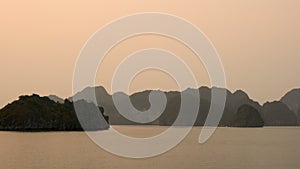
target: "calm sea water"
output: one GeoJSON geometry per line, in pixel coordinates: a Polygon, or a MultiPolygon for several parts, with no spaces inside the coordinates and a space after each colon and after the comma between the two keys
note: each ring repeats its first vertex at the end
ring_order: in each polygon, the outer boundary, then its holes
{"type": "MultiPolygon", "coordinates": [[[[294,127],[277,127],[249,129],[237,128],[219,128],[210,140],[204,144],[198,144],[197,140],[201,129],[200,127],[195,127],[184,141],[170,151],[162,155],[156,157],[145,159],[129,159],[116,156],[109,153],[101,149],[88,138],[84,132],[49,132],[33,133],[11,132],[0,132],[0,168],[5,169],[96,169],[148,169],[152,168],[171,169],[253,169],[300,169],[300,128],[294,127]]],[[[112,126],[116,129],[125,134],[138,137],[143,137],[152,136],[165,130],[167,127],[155,126],[112,126]]]]}

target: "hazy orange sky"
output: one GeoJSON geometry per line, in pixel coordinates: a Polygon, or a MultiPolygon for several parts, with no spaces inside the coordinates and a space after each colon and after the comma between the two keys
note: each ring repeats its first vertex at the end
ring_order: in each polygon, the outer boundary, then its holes
{"type": "MultiPolygon", "coordinates": [[[[300,24],[299,19],[300,0],[211,0],[204,1],[196,0],[181,0],[163,1],[159,0],[143,1],[138,0],[82,1],[71,0],[67,1],[56,0],[48,1],[31,0],[17,1],[0,1],[0,55],[1,59],[0,66],[1,86],[0,107],[15,99],[22,94],[37,93],[43,95],[55,94],[61,97],[69,97],[72,93],[72,79],[74,67],[80,50],[91,35],[100,28],[111,21],[124,16],[140,12],[161,12],[176,15],[185,19],[197,26],[209,37],[219,53],[225,69],[228,88],[232,91],[239,89],[245,90],[252,98],[261,102],[278,99],[285,93],[291,89],[300,87],[300,79],[298,75],[300,71],[300,24]]],[[[102,84],[109,89],[111,75],[114,67],[119,63],[121,58],[135,50],[147,47],[158,47],[167,49],[181,56],[191,67],[198,78],[199,85],[210,85],[205,71],[193,57],[193,54],[179,43],[168,38],[150,35],[129,39],[114,48],[108,55],[100,67],[97,79],[97,85],[102,84]]],[[[157,71],[148,71],[140,74],[135,78],[130,89],[132,92],[146,88],[177,89],[174,81],[164,73],[157,71]]]]}

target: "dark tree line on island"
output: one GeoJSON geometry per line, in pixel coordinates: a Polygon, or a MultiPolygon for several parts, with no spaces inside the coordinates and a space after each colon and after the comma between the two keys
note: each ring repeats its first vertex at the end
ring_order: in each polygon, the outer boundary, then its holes
{"type": "MultiPolygon", "coordinates": [[[[47,97],[41,97],[35,94],[29,96],[20,96],[18,100],[6,106],[0,110],[0,130],[15,131],[82,131],[83,129],[79,122],[72,102],[66,99],[63,103],[56,102],[52,100],[47,97]]],[[[108,117],[104,115],[104,109],[101,107],[99,107],[100,112],[102,112],[102,118],[97,119],[101,122],[97,125],[89,126],[88,130],[101,130],[109,128],[108,121],[108,117]]],[[[89,107],[96,106],[92,103],[88,103],[82,100],[77,103],[87,107],[86,112],[90,114],[89,107]]],[[[94,119],[87,119],[91,121],[94,119]]]]}
{"type": "MultiPolygon", "coordinates": [[[[142,124],[133,122],[127,119],[120,114],[113,103],[112,96],[102,87],[89,87],[76,94],[76,97],[71,97],[64,100],[56,96],[52,95],[48,97],[41,97],[37,95],[25,96],[20,96],[19,99],[5,106],[0,112],[0,130],[21,131],[82,131],[83,129],[90,130],[103,130],[109,128],[109,124],[116,125],[140,125],[142,124]],[[86,124],[80,124],[77,117],[73,104],[73,99],[81,107],[86,114],[85,119],[86,124]],[[91,95],[95,92],[97,99],[97,103],[92,103],[91,95]],[[94,108],[98,108],[102,115],[93,114],[94,108]],[[73,98],[81,98],[76,100],[73,98]]],[[[300,89],[293,90],[286,94],[280,101],[268,102],[262,105],[250,99],[246,93],[240,90],[233,93],[225,89],[202,87],[198,89],[188,89],[184,91],[187,95],[192,90],[199,90],[200,96],[200,106],[197,118],[196,117],[194,126],[203,126],[207,117],[211,102],[211,90],[226,90],[227,94],[227,98],[223,115],[218,126],[239,127],[251,127],[274,126],[296,126],[300,124],[300,89]]],[[[167,99],[167,105],[162,115],[152,122],[145,125],[161,125],[165,126],[172,125],[176,119],[180,109],[181,93],[173,91],[171,92],[165,92],[167,99]]],[[[150,90],[129,95],[129,97],[134,107],[140,111],[144,111],[150,108],[148,97],[151,91],[150,90]]],[[[125,93],[114,93],[114,97],[120,97],[126,95],[125,93]]],[[[193,95],[189,95],[189,99],[195,99],[193,95]]]]}

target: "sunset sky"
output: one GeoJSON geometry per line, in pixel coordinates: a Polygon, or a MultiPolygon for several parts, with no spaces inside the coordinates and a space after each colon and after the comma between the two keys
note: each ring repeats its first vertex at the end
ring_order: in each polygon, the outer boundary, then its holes
{"type": "MultiPolygon", "coordinates": [[[[72,95],[72,80],[75,63],[81,49],[90,36],[103,26],[118,18],[128,15],[141,12],[158,12],[167,13],[181,17],[192,23],[202,30],[212,42],[217,50],[224,66],[228,88],[232,91],[239,89],[246,91],[250,97],[262,103],[278,99],[289,90],[300,87],[300,80],[299,76],[300,68],[300,22],[299,18],[300,0],[209,0],[205,1],[195,0],[181,0],[163,1],[159,0],[145,1],[136,0],[84,1],[73,0],[65,1],[54,0],[44,1],[37,0],[17,1],[0,1],[0,68],[1,86],[0,107],[16,99],[18,95],[36,93],[43,95],[55,94],[61,97],[68,97],[72,95]]],[[[110,85],[112,73],[123,57],[135,51],[143,48],[156,47],[169,50],[179,55],[192,69],[197,79],[199,86],[210,85],[205,69],[193,53],[178,42],[169,38],[152,35],[146,35],[128,39],[114,48],[107,56],[99,68],[95,85],[103,85],[110,91],[110,85]]],[[[166,74],[156,70],[151,70],[139,74],[132,82],[130,90],[132,92],[150,88],[168,90],[176,90],[177,88],[174,80],[166,74]]]]}

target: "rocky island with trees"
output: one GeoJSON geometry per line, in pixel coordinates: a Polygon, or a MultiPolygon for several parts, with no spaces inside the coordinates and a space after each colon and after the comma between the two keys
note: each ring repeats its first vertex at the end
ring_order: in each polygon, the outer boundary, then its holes
{"type": "MultiPolygon", "coordinates": [[[[78,119],[72,102],[66,99],[63,103],[53,101],[47,97],[41,97],[38,95],[34,94],[30,96],[20,96],[19,99],[7,105],[2,109],[0,111],[0,130],[13,131],[82,131],[83,129],[78,119]]],[[[99,119],[100,123],[99,125],[90,126],[89,130],[103,130],[109,128],[108,121],[108,117],[104,115],[104,110],[101,106],[99,109],[102,113],[103,117],[99,119]]],[[[93,103],[89,103],[85,101],[81,100],[79,104],[84,104],[86,107],[95,105],[93,103]]]]}

